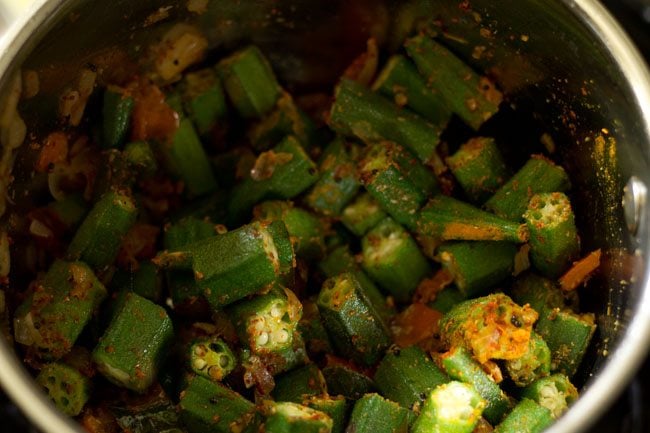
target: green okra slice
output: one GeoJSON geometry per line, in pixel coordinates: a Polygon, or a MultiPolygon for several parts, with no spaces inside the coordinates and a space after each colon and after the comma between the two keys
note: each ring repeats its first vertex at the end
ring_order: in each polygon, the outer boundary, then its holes
{"type": "Polygon", "coordinates": [[[271,150],[260,154],[256,160],[250,176],[232,189],[228,206],[228,213],[231,220],[239,221],[245,218],[256,203],[266,199],[291,199],[303,192],[316,182],[318,178],[318,171],[316,166],[304,150],[297,139],[292,136],[288,136],[271,150]]]}
{"type": "Polygon", "coordinates": [[[158,302],[162,296],[162,276],[158,267],[150,261],[141,261],[139,265],[138,269],[133,271],[127,271],[117,270],[111,281],[111,286],[114,288],[132,292],[137,294],[154,302],[158,302]]]}
{"type": "Polygon", "coordinates": [[[487,77],[482,77],[447,49],[426,35],[421,34],[406,40],[405,47],[408,55],[412,58],[428,87],[436,90],[451,110],[473,129],[478,130],[481,125],[498,111],[503,98],[502,94],[487,77]]]}
{"type": "Polygon", "coordinates": [[[446,240],[487,241],[508,241],[517,243],[526,242],[528,238],[528,231],[525,225],[503,219],[459,200],[443,195],[437,195],[430,199],[426,206],[419,213],[417,224],[417,232],[422,236],[430,236],[437,239],[446,240]]]}
{"type": "Polygon", "coordinates": [[[184,269],[190,268],[198,285],[202,290],[203,295],[214,308],[219,308],[237,301],[256,292],[277,279],[280,274],[280,256],[268,224],[255,222],[235,230],[199,241],[186,246],[179,252],[166,252],[159,254],[156,260],[163,265],[184,269]]]}
{"type": "Polygon", "coordinates": [[[348,402],[341,396],[334,397],[324,396],[310,396],[305,402],[308,407],[327,414],[332,420],[332,428],[331,433],[344,433],[346,427],[348,408],[348,402]]]}
{"type": "Polygon", "coordinates": [[[288,135],[293,135],[307,148],[309,148],[315,131],[315,126],[311,120],[295,103],[291,95],[286,92],[282,92],[275,105],[274,109],[271,111],[249,129],[248,136],[253,148],[259,151],[264,151],[275,145],[288,135]]]}
{"type": "Polygon", "coordinates": [[[448,105],[436,89],[429,87],[412,62],[402,55],[393,55],[388,60],[373,85],[373,90],[393,99],[398,106],[406,106],[433,124],[443,127],[450,121],[451,111],[448,105]]]}
{"type": "Polygon", "coordinates": [[[124,236],[135,222],[138,210],[132,198],[125,193],[114,191],[108,191],[95,204],[79,227],[68,247],[67,256],[73,260],[81,260],[93,268],[99,270],[109,265],[115,260],[124,236]]]}
{"type": "Polygon", "coordinates": [[[509,376],[516,386],[522,387],[531,384],[538,378],[550,375],[551,365],[551,353],[547,344],[534,330],[531,335],[528,351],[522,356],[516,359],[505,361],[505,367],[509,376]]]}
{"type": "Polygon", "coordinates": [[[447,287],[440,292],[436,294],[436,298],[432,301],[426,305],[431,308],[444,314],[451,310],[455,305],[467,299],[467,297],[456,287],[450,286],[452,287],[447,287]]]}
{"type": "Polygon", "coordinates": [[[554,418],[559,418],[578,397],[578,391],[566,376],[562,374],[555,374],[550,376],[540,378],[535,381],[522,390],[521,394],[522,398],[527,398],[532,400],[549,410],[554,418]]]}
{"type": "Polygon", "coordinates": [[[200,338],[191,344],[189,351],[190,366],[193,372],[198,375],[214,381],[221,381],[234,370],[237,365],[237,357],[226,343],[218,337],[200,338]]]}
{"type": "Polygon", "coordinates": [[[399,302],[409,302],[420,281],[431,271],[431,267],[413,239],[405,229],[388,217],[365,235],[362,240],[362,267],[372,279],[399,302]]]}
{"type": "Polygon", "coordinates": [[[57,360],[69,352],[82,331],[106,296],[106,289],[87,265],[81,262],[68,262],[55,260],[41,281],[37,282],[37,289],[17,309],[14,315],[14,334],[16,342],[36,348],[43,357],[57,360]]]}
{"type": "Polygon", "coordinates": [[[305,198],[306,205],[315,211],[330,216],[339,216],[345,205],[350,202],[357,193],[360,186],[356,164],[347,148],[344,140],[337,138],[325,147],[319,161],[320,177],[309,192],[305,198]]]}
{"type": "Polygon", "coordinates": [[[329,415],[320,411],[300,404],[289,402],[280,402],[278,403],[269,401],[265,403],[263,410],[266,417],[263,427],[263,431],[269,433],[332,433],[333,422],[329,415]]]}
{"type": "Polygon", "coordinates": [[[482,364],[492,359],[501,359],[506,360],[518,358],[527,352],[533,326],[539,315],[528,305],[520,306],[515,303],[507,296],[501,293],[496,293],[490,295],[465,301],[457,305],[442,317],[439,324],[442,341],[449,347],[463,347],[469,350],[477,361],[482,364]]]}
{"type": "Polygon", "coordinates": [[[364,365],[371,365],[377,362],[391,343],[389,332],[382,318],[369,300],[363,293],[359,281],[353,273],[344,273],[325,281],[319,294],[317,304],[325,327],[337,352],[364,365]]]}
{"type": "Polygon", "coordinates": [[[161,398],[141,405],[129,405],[125,407],[111,407],[111,412],[115,415],[115,419],[120,428],[131,433],[185,433],[181,426],[179,416],[175,406],[170,401],[161,398]]]}
{"type": "Polygon", "coordinates": [[[234,430],[243,433],[252,433],[257,432],[260,421],[254,404],[247,400],[239,394],[220,384],[211,381],[200,376],[190,378],[187,388],[182,392],[179,405],[181,418],[189,433],[230,433],[234,430]]]}
{"type": "Polygon", "coordinates": [[[347,272],[353,273],[356,278],[359,282],[361,291],[372,304],[375,309],[387,324],[395,314],[395,308],[387,300],[367,274],[361,270],[346,244],[335,249],[323,260],[319,264],[319,268],[327,278],[334,277],[342,273],[347,272]]]}
{"type": "Polygon", "coordinates": [[[354,201],[344,208],[341,217],[341,221],[345,226],[349,230],[358,237],[362,237],[370,230],[384,219],[387,215],[381,208],[378,202],[368,193],[361,193],[354,201]]]}
{"type": "Polygon", "coordinates": [[[477,424],[486,405],[485,401],[472,385],[456,381],[452,381],[438,387],[429,393],[410,431],[414,433],[471,433],[477,424]]]}
{"type": "Polygon", "coordinates": [[[279,263],[279,274],[276,282],[287,287],[293,287],[294,283],[294,269],[297,267],[294,243],[284,221],[274,221],[267,225],[267,229],[273,239],[274,244],[277,252],[279,263]]]}
{"type": "Polygon", "coordinates": [[[323,324],[315,299],[302,299],[303,311],[303,315],[298,324],[298,330],[303,337],[308,351],[311,354],[332,353],[333,349],[330,339],[323,324]]]}
{"type": "Polygon", "coordinates": [[[369,393],[376,392],[376,387],[372,379],[365,374],[343,365],[331,365],[324,368],[322,372],[326,382],[328,391],[330,395],[341,395],[350,400],[357,400],[365,394],[369,393]]]}
{"type": "Polygon", "coordinates": [[[154,381],[167,349],[173,337],[173,328],[171,320],[163,308],[144,298],[132,293],[127,293],[93,352],[93,360],[102,374],[110,381],[118,385],[137,392],[144,392],[154,381]]]}
{"type": "Polygon", "coordinates": [[[507,180],[509,173],[500,151],[493,138],[485,137],[475,137],[460,146],[458,151],[445,159],[447,165],[467,196],[473,203],[482,204],[492,196],[507,180]]]}
{"type": "Polygon", "coordinates": [[[124,159],[134,174],[140,177],[145,177],[153,175],[157,171],[158,167],[157,161],[151,146],[145,141],[128,142],[124,147],[123,154],[124,159]]]}
{"type": "Polygon", "coordinates": [[[260,221],[283,221],[290,236],[294,239],[295,245],[295,250],[297,257],[302,258],[309,261],[318,259],[324,255],[325,251],[325,226],[324,222],[313,214],[303,209],[293,206],[293,203],[286,201],[265,201],[255,207],[253,211],[254,219],[260,221]]]}
{"type": "Polygon", "coordinates": [[[219,78],[215,70],[210,68],[206,68],[201,70],[184,74],[183,78],[180,84],[184,111],[193,123],[199,135],[203,137],[209,137],[211,132],[215,130],[227,115],[227,109],[224,92],[219,78]]]}
{"type": "Polygon", "coordinates": [[[376,369],[374,381],[381,394],[385,397],[400,404],[404,408],[410,409],[415,403],[423,401],[431,390],[449,381],[448,377],[421,348],[414,346],[403,349],[396,349],[387,353],[376,369]]]}
{"type": "Polygon", "coordinates": [[[272,393],[273,398],[277,401],[301,403],[308,397],[313,396],[321,396],[327,394],[327,384],[319,368],[314,364],[309,364],[290,371],[278,376],[275,381],[275,387],[272,393]]]}
{"type": "Polygon", "coordinates": [[[517,250],[516,246],[509,242],[478,241],[470,242],[452,242],[441,245],[438,250],[437,256],[443,267],[449,271],[453,277],[457,289],[467,298],[482,294],[503,281],[512,275],[514,264],[514,260],[517,250]]]}
{"type": "Polygon", "coordinates": [[[541,273],[550,278],[557,278],[570,266],[573,260],[577,258],[580,252],[579,238],[577,232],[574,215],[568,197],[561,192],[535,194],[529,202],[527,210],[523,217],[530,232],[530,259],[533,266],[541,273]]]}
{"type": "Polygon", "coordinates": [[[495,427],[494,432],[497,433],[540,433],[547,427],[551,425],[553,421],[550,411],[536,403],[532,400],[526,398],[522,399],[500,424],[495,427]]]}
{"type": "Polygon", "coordinates": [[[360,433],[408,433],[409,429],[409,410],[392,401],[388,400],[377,394],[367,394],[357,400],[352,411],[349,423],[346,431],[360,433]]]}
{"type": "Polygon", "coordinates": [[[59,410],[69,416],[76,416],[80,414],[90,395],[91,382],[90,379],[71,366],[61,363],[51,363],[43,366],[41,370],[36,378],[36,382],[44,388],[51,399],[59,410]]]}
{"type": "Polygon", "coordinates": [[[570,378],[575,374],[587,350],[596,328],[594,313],[590,313],[578,315],[567,311],[562,311],[557,308],[540,314],[539,320],[535,327],[536,332],[543,338],[551,352],[551,371],[564,374],[570,378]]]}
{"type": "Polygon", "coordinates": [[[530,272],[518,277],[515,281],[510,292],[511,296],[518,304],[523,305],[528,304],[542,316],[546,314],[551,310],[555,308],[563,309],[567,307],[567,302],[574,302],[564,296],[567,295],[558,287],[557,282],[533,273],[530,272]]]}
{"type": "Polygon", "coordinates": [[[437,181],[432,171],[424,166],[401,147],[389,142],[384,142],[370,145],[364,158],[359,164],[360,179],[370,195],[379,203],[381,207],[399,223],[412,230],[416,230],[419,210],[424,204],[428,196],[438,190],[437,181]]]}
{"type": "Polygon", "coordinates": [[[230,100],[240,115],[245,118],[258,118],[272,110],[281,94],[281,88],[277,81],[270,64],[259,49],[255,46],[249,46],[229,56],[218,63],[217,70],[227,94],[230,100]]]}
{"type": "Polygon", "coordinates": [[[218,185],[209,160],[191,120],[187,118],[182,118],[177,129],[174,134],[171,143],[163,143],[158,145],[158,150],[162,155],[168,170],[178,177],[183,183],[187,194],[191,197],[196,197],[208,194],[215,191],[218,185]]]}
{"type": "Polygon", "coordinates": [[[533,195],[548,192],[563,192],[570,188],[570,181],[564,169],[541,155],[533,155],[516,174],[509,179],[485,204],[486,209],[505,219],[513,221],[522,221],[529,202],[533,195]]]}
{"type": "Polygon", "coordinates": [[[511,408],[512,404],[510,399],[494,380],[486,373],[478,362],[472,358],[470,352],[462,347],[454,346],[447,352],[441,356],[441,363],[443,368],[450,378],[465,383],[470,384],[486,402],[485,408],[482,414],[490,423],[494,424],[498,423],[511,408]]]}
{"type": "Polygon", "coordinates": [[[382,96],[371,91],[360,84],[344,78],[335,89],[335,100],[330,112],[330,127],[335,131],[345,136],[355,137],[367,143],[386,141],[397,143],[407,149],[423,163],[429,162],[435,155],[435,150],[440,140],[440,128],[430,123],[409,111],[401,109],[390,101],[382,96]]]}
{"type": "Polygon", "coordinates": [[[134,99],[122,89],[112,86],[108,86],[103,95],[102,114],[102,144],[104,149],[115,148],[119,148],[123,145],[130,127],[131,119],[131,115],[134,105],[134,99]]]}
{"type": "Polygon", "coordinates": [[[299,332],[295,332],[292,338],[293,344],[288,348],[275,352],[256,355],[259,356],[263,364],[269,373],[274,376],[297,368],[304,365],[309,362],[305,345],[303,338],[299,332]]]}
{"type": "Polygon", "coordinates": [[[227,311],[229,317],[234,325],[240,340],[244,344],[255,354],[272,353],[279,352],[292,346],[294,333],[302,314],[302,307],[293,294],[288,289],[274,288],[267,293],[242,300],[230,306],[227,311]]]}

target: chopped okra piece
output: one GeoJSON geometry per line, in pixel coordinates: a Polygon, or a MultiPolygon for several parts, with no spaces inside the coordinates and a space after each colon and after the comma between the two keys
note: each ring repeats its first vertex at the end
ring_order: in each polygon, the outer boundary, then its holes
{"type": "Polygon", "coordinates": [[[288,402],[266,402],[263,409],[265,413],[266,419],[263,426],[263,431],[267,433],[332,433],[333,420],[325,413],[300,404],[288,402]]]}
{"type": "Polygon", "coordinates": [[[520,306],[516,304],[507,296],[501,293],[497,293],[486,296],[465,301],[459,304],[442,317],[440,323],[441,337],[448,347],[463,347],[471,351],[476,360],[482,364],[492,359],[516,359],[522,356],[528,351],[530,337],[533,326],[539,315],[528,305],[520,306]],[[484,342],[491,341],[489,345],[484,342]]]}
{"type": "Polygon", "coordinates": [[[502,94],[487,77],[482,77],[447,49],[426,35],[421,34],[406,41],[405,46],[407,53],[414,61],[428,87],[437,90],[448,106],[470,126],[476,130],[499,110],[499,106],[503,98],[502,94]]]}
{"type": "Polygon", "coordinates": [[[531,400],[524,397],[494,430],[495,433],[540,433],[554,421],[550,411],[531,400]]]}
{"type": "Polygon", "coordinates": [[[246,218],[253,206],[260,201],[267,199],[290,199],[298,195],[310,187],[318,178],[317,168],[295,137],[289,136],[272,149],[259,155],[251,172],[251,176],[246,179],[232,190],[228,207],[229,218],[233,221],[239,221],[246,218]]]}
{"type": "Polygon", "coordinates": [[[564,169],[541,155],[533,155],[520,170],[503,185],[485,204],[486,209],[505,219],[513,221],[522,221],[532,195],[548,192],[563,192],[570,188],[570,181],[564,169]]]}
{"type": "Polygon", "coordinates": [[[134,105],[134,99],[125,90],[115,87],[109,86],[105,91],[103,96],[102,115],[103,119],[102,124],[102,145],[105,149],[114,148],[119,148],[123,145],[130,127],[131,119],[131,115],[134,105]]]}
{"type": "Polygon", "coordinates": [[[37,282],[37,289],[17,309],[14,315],[14,330],[16,342],[33,347],[45,358],[58,359],[69,352],[80,334],[106,296],[106,290],[88,266],[81,262],[68,262],[57,260],[50,267],[42,281],[37,282]]]}
{"type": "Polygon", "coordinates": [[[53,400],[57,408],[64,413],[70,416],[77,416],[82,410],[89,397],[91,384],[89,378],[85,376],[77,370],[63,363],[51,363],[43,366],[39,374],[36,378],[36,382],[40,385],[45,388],[49,397],[53,400]]]}
{"type": "Polygon", "coordinates": [[[578,315],[567,311],[562,311],[557,308],[541,313],[535,328],[536,332],[543,338],[551,352],[551,371],[564,374],[570,378],[575,374],[586,352],[596,328],[594,314],[590,313],[578,315]]]}
{"type": "Polygon", "coordinates": [[[250,46],[235,53],[218,63],[217,69],[225,90],[234,106],[242,117],[249,118],[258,118],[269,112],[275,105],[281,94],[281,88],[277,81],[270,64],[258,48],[254,46],[250,46]]]}
{"type": "Polygon", "coordinates": [[[137,294],[154,302],[158,302],[162,295],[162,277],[157,266],[150,261],[144,261],[139,264],[138,269],[134,271],[123,271],[119,270],[115,273],[111,282],[112,287],[118,289],[123,289],[137,294]]]}
{"type": "Polygon", "coordinates": [[[299,332],[295,332],[292,338],[293,342],[291,346],[277,352],[256,355],[261,359],[263,364],[269,373],[274,376],[297,368],[304,365],[309,362],[305,345],[303,338],[299,332]]]}
{"type": "Polygon", "coordinates": [[[327,393],[327,385],[322,373],[316,365],[312,364],[306,365],[282,374],[275,379],[275,387],[272,393],[273,398],[278,401],[301,403],[309,396],[320,396],[327,393]]]}
{"type": "Polygon", "coordinates": [[[443,240],[494,241],[526,242],[528,238],[528,231],[525,225],[515,222],[505,220],[471,205],[450,197],[442,195],[437,195],[430,200],[420,212],[417,224],[418,233],[423,236],[429,236],[443,240]]]}
{"type": "Polygon", "coordinates": [[[482,414],[487,420],[493,424],[498,423],[511,408],[512,404],[507,395],[502,391],[497,383],[486,373],[478,362],[472,358],[470,352],[461,347],[452,347],[452,349],[441,356],[441,364],[448,375],[453,379],[471,385],[486,402],[486,405],[482,414]]]}
{"type": "Polygon", "coordinates": [[[501,154],[493,138],[483,137],[476,137],[463,144],[456,153],[445,160],[449,168],[467,196],[473,203],[482,204],[492,196],[508,179],[508,170],[501,154]]]}
{"type": "Polygon", "coordinates": [[[562,193],[544,193],[533,196],[528,205],[524,218],[530,232],[530,258],[533,266],[541,273],[550,278],[557,278],[571,265],[572,261],[578,257],[580,250],[579,240],[573,212],[568,197],[562,193]]]}
{"type": "Polygon", "coordinates": [[[398,403],[405,408],[410,409],[415,403],[423,401],[431,390],[442,384],[446,383],[450,380],[446,375],[422,349],[416,346],[412,346],[408,348],[389,351],[377,367],[374,378],[375,384],[383,396],[398,403]]]}
{"type": "Polygon", "coordinates": [[[324,368],[322,372],[326,382],[328,391],[330,395],[341,395],[350,400],[357,400],[365,394],[377,391],[373,381],[365,374],[343,365],[332,365],[324,368]]]}
{"type": "Polygon", "coordinates": [[[237,365],[237,358],[230,348],[221,338],[212,337],[197,340],[190,346],[189,355],[191,369],[198,375],[214,381],[220,381],[234,370],[237,365]]]}
{"type": "Polygon", "coordinates": [[[332,428],[331,433],[345,433],[348,409],[348,403],[345,398],[339,396],[337,397],[313,396],[306,399],[305,404],[311,408],[327,414],[332,420],[332,428]]]}
{"type": "Polygon", "coordinates": [[[388,400],[377,394],[366,394],[355,403],[346,432],[367,433],[407,433],[409,429],[409,410],[392,401],[388,400]]]}
{"type": "Polygon", "coordinates": [[[532,308],[540,314],[540,317],[555,308],[563,309],[570,305],[577,303],[576,293],[565,293],[558,287],[557,282],[538,275],[533,273],[526,273],[516,279],[510,292],[512,299],[521,305],[529,304],[532,308]]]}
{"type": "Polygon", "coordinates": [[[209,68],[185,74],[181,83],[181,93],[184,110],[192,121],[199,135],[203,137],[209,137],[210,133],[216,128],[227,114],[227,110],[225,98],[221,83],[215,71],[210,68],[209,68]]]}
{"type": "Polygon", "coordinates": [[[330,252],[318,265],[320,271],[327,277],[333,277],[341,273],[355,270],[356,266],[355,259],[350,250],[350,246],[346,244],[337,247],[330,251],[330,252]]]}
{"type": "Polygon", "coordinates": [[[452,275],[457,289],[467,298],[482,294],[512,275],[514,260],[517,250],[515,245],[509,242],[477,241],[475,242],[453,242],[443,244],[438,250],[438,259],[442,264],[452,275]]]}
{"type": "Polygon", "coordinates": [[[528,351],[521,357],[516,359],[505,361],[506,371],[513,382],[520,387],[526,386],[530,384],[540,377],[549,375],[551,368],[551,353],[547,344],[534,330],[531,335],[528,351]]]}
{"type": "Polygon", "coordinates": [[[279,352],[292,346],[293,337],[302,313],[302,307],[293,294],[286,289],[286,293],[282,288],[274,288],[268,293],[256,296],[250,299],[245,299],[229,307],[227,311],[237,331],[241,342],[247,346],[254,354],[279,352]]]}
{"type": "Polygon", "coordinates": [[[187,194],[191,197],[196,197],[208,194],[217,189],[217,182],[210,163],[197,133],[190,119],[182,118],[173,136],[171,143],[163,143],[158,145],[158,151],[163,155],[163,159],[169,171],[176,175],[183,183],[187,194]]]}
{"type": "Polygon", "coordinates": [[[443,127],[447,124],[451,116],[451,112],[449,107],[436,89],[429,87],[412,62],[402,55],[395,55],[389,58],[373,85],[373,90],[393,99],[398,106],[406,106],[433,124],[443,127]]]}
{"type": "Polygon", "coordinates": [[[450,432],[457,433],[472,433],[486,405],[485,401],[472,385],[462,382],[452,381],[438,387],[429,393],[421,409],[418,417],[411,428],[412,433],[450,432]]]}
{"type": "Polygon", "coordinates": [[[359,183],[356,163],[351,156],[344,140],[338,138],[325,147],[319,161],[319,170],[321,175],[305,198],[305,203],[313,210],[329,216],[338,216],[346,204],[351,201],[359,189],[359,183]]]}
{"type": "Polygon", "coordinates": [[[137,173],[138,176],[145,177],[152,175],[155,173],[158,167],[156,158],[151,147],[147,142],[141,141],[134,142],[131,142],[125,145],[123,152],[124,159],[133,172],[137,173]]]}
{"type": "Polygon", "coordinates": [[[155,399],[153,402],[140,405],[128,405],[125,407],[112,407],[111,411],[115,416],[115,420],[121,429],[130,433],[185,433],[181,426],[179,416],[175,406],[165,399],[155,399]]]}
{"type": "Polygon", "coordinates": [[[394,297],[399,302],[409,302],[420,281],[431,271],[431,267],[419,249],[416,243],[406,230],[389,218],[387,218],[366,234],[362,240],[363,268],[373,280],[394,297]]]}
{"type": "Polygon", "coordinates": [[[521,396],[532,400],[549,410],[554,418],[559,418],[578,397],[578,391],[565,375],[559,374],[555,374],[550,376],[540,378],[535,381],[522,390],[521,396]]]}
{"type": "Polygon", "coordinates": [[[199,376],[190,379],[188,386],[181,394],[179,406],[182,420],[189,433],[230,433],[234,430],[243,433],[257,433],[260,420],[254,404],[247,400],[239,394],[220,384],[211,381],[199,376]]]}
{"type": "Polygon", "coordinates": [[[367,143],[390,141],[405,147],[422,162],[426,163],[435,157],[435,151],[440,139],[440,127],[432,124],[420,117],[406,110],[401,109],[383,96],[374,93],[360,84],[344,78],[335,89],[335,100],[330,113],[330,125],[333,130],[345,136],[355,137],[367,143]]]}
{"type": "Polygon", "coordinates": [[[275,145],[288,135],[293,135],[302,143],[305,148],[309,148],[315,130],[315,126],[309,117],[297,107],[291,95],[286,92],[282,92],[276,103],[275,108],[258,122],[252,126],[248,133],[248,136],[253,148],[258,151],[264,151],[275,145]]]}
{"type": "Polygon", "coordinates": [[[364,365],[372,365],[379,360],[390,343],[389,332],[383,320],[373,305],[363,293],[360,282],[353,273],[344,273],[326,280],[319,294],[317,304],[325,327],[337,352],[364,365]]]}
{"type": "Polygon", "coordinates": [[[345,207],[341,215],[341,222],[355,235],[361,237],[363,236],[386,217],[385,213],[381,208],[378,202],[368,193],[362,193],[351,203],[345,207]]]}
{"type": "Polygon", "coordinates": [[[127,293],[96,348],[93,352],[93,359],[101,373],[110,381],[118,385],[137,392],[144,392],[155,380],[160,365],[173,336],[172,322],[163,308],[146,299],[132,293],[127,293]]]}
{"type": "Polygon", "coordinates": [[[276,282],[287,287],[292,287],[295,283],[294,278],[295,274],[294,270],[297,265],[296,260],[296,256],[292,239],[290,234],[287,229],[286,224],[282,221],[274,221],[267,225],[267,229],[273,239],[274,244],[277,251],[279,266],[279,274],[276,282]]]}
{"type": "Polygon", "coordinates": [[[183,269],[191,268],[197,283],[202,290],[205,297],[214,308],[219,308],[237,301],[256,292],[277,279],[281,270],[281,260],[274,236],[269,229],[271,225],[255,222],[235,230],[199,241],[186,246],[179,252],[166,252],[158,255],[156,260],[162,265],[183,269]]]}
{"type": "Polygon", "coordinates": [[[359,164],[360,177],[363,184],[373,198],[378,202],[381,207],[399,223],[412,230],[416,230],[419,210],[424,204],[428,196],[439,189],[433,171],[423,165],[401,147],[392,143],[385,142],[371,145],[366,152],[364,158],[359,164]]]}
{"type": "Polygon", "coordinates": [[[431,308],[444,314],[451,310],[455,305],[467,299],[467,298],[458,288],[454,287],[448,287],[437,293],[435,299],[427,304],[431,308]]]}
{"type": "Polygon", "coordinates": [[[137,208],[132,198],[124,193],[109,191],[100,198],[90,211],[80,226],[68,247],[68,257],[74,260],[80,260],[97,270],[101,269],[111,264],[117,255],[123,238],[135,222],[137,214],[137,208]]]}
{"type": "Polygon", "coordinates": [[[297,256],[306,260],[314,260],[323,256],[325,252],[325,242],[324,237],[326,228],[324,222],[313,214],[303,209],[293,206],[292,202],[282,201],[266,201],[256,206],[253,211],[254,219],[260,221],[283,221],[289,234],[295,241],[295,251],[297,256]]]}

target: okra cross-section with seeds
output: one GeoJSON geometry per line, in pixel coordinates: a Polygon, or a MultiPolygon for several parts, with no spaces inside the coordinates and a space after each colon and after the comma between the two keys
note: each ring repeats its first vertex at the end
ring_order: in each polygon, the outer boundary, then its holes
{"type": "Polygon", "coordinates": [[[190,347],[189,356],[191,369],[197,374],[212,380],[220,381],[233,371],[237,365],[237,360],[236,356],[227,344],[219,338],[212,337],[195,341],[190,347]]]}
{"type": "Polygon", "coordinates": [[[256,296],[250,299],[243,300],[228,308],[228,314],[232,321],[242,342],[248,346],[253,353],[261,353],[278,352],[291,346],[294,334],[302,314],[302,307],[299,303],[290,301],[295,295],[288,297],[282,288],[274,288],[269,293],[256,296]]]}
{"type": "Polygon", "coordinates": [[[564,374],[555,374],[548,376],[539,378],[522,390],[521,395],[524,398],[528,398],[536,402],[541,406],[549,410],[554,418],[557,418],[565,412],[568,408],[578,397],[578,392],[576,388],[564,374]]]}
{"type": "Polygon", "coordinates": [[[82,410],[90,395],[90,379],[72,367],[61,363],[51,363],[42,367],[40,372],[36,379],[37,383],[45,388],[49,396],[54,402],[58,409],[64,413],[71,416],[77,416],[82,410]]]}
{"type": "Polygon", "coordinates": [[[325,327],[337,352],[362,364],[371,365],[380,359],[384,351],[390,344],[389,332],[381,317],[372,304],[361,290],[359,282],[353,273],[344,273],[325,281],[319,294],[317,304],[325,327]]]}

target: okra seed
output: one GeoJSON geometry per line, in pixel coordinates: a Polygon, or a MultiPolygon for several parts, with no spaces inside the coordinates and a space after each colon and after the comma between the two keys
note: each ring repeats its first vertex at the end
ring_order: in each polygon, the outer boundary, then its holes
{"type": "Polygon", "coordinates": [[[226,368],[228,365],[229,363],[229,359],[225,356],[221,356],[219,360],[219,366],[222,368],[226,368]]]}
{"type": "Polygon", "coordinates": [[[275,336],[275,339],[280,343],[286,343],[289,339],[289,334],[287,330],[283,329],[283,330],[277,332],[275,336]]]}
{"type": "Polygon", "coordinates": [[[203,359],[195,359],[193,363],[193,367],[198,370],[202,370],[207,364],[207,362],[203,359]]]}
{"type": "Polygon", "coordinates": [[[272,308],[270,312],[271,317],[276,318],[276,319],[281,317],[283,312],[282,311],[281,307],[279,304],[275,304],[272,308]]]}
{"type": "Polygon", "coordinates": [[[263,346],[267,344],[269,340],[269,336],[267,332],[263,332],[257,337],[256,342],[258,346],[263,346]]]}

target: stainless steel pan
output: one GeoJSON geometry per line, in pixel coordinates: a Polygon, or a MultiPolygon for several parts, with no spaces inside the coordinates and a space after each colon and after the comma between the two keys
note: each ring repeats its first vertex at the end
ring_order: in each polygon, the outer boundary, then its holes
{"type": "MultiPolygon", "coordinates": [[[[75,78],[78,70],[97,54],[113,47],[144,47],[174,21],[196,22],[206,33],[215,52],[225,51],[245,41],[255,41],[269,54],[283,81],[296,89],[313,89],[333,81],[347,61],[360,50],[369,33],[378,37],[390,48],[402,30],[391,23],[397,18],[424,16],[436,19],[449,45],[469,62],[491,74],[508,93],[510,105],[534,119],[556,146],[559,157],[571,172],[585,249],[602,248],[606,259],[601,273],[582,297],[587,310],[597,311],[599,328],[594,348],[584,363],[578,381],[585,385],[581,399],[549,430],[556,433],[581,431],[597,420],[625,386],[645,357],[650,339],[650,287],[648,283],[648,206],[645,187],[650,181],[650,76],[639,54],[619,26],[597,1],[585,0],[431,0],[405,1],[265,0],[210,0],[206,14],[198,16],[187,11],[186,2],[144,1],[36,0],[28,12],[16,18],[0,41],[0,94],[6,94],[11,79],[21,66],[40,72],[42,91],[22,114],[29,128],[46,127],[47,114],[61,90],[75,78]],[[160,8],[169,6],[167,19],[145,26],[146,18],[160,8]]],[[[75,423],[59,414],[43,396],[6,342],[0,340],[0,381],[8,393],[39,428],[50,433],[79,432],[75,423]]],[[[504,140],[512,145],[527,146],[532,143],[517,143],[516,125],[500,125],[504,140]]]]}

